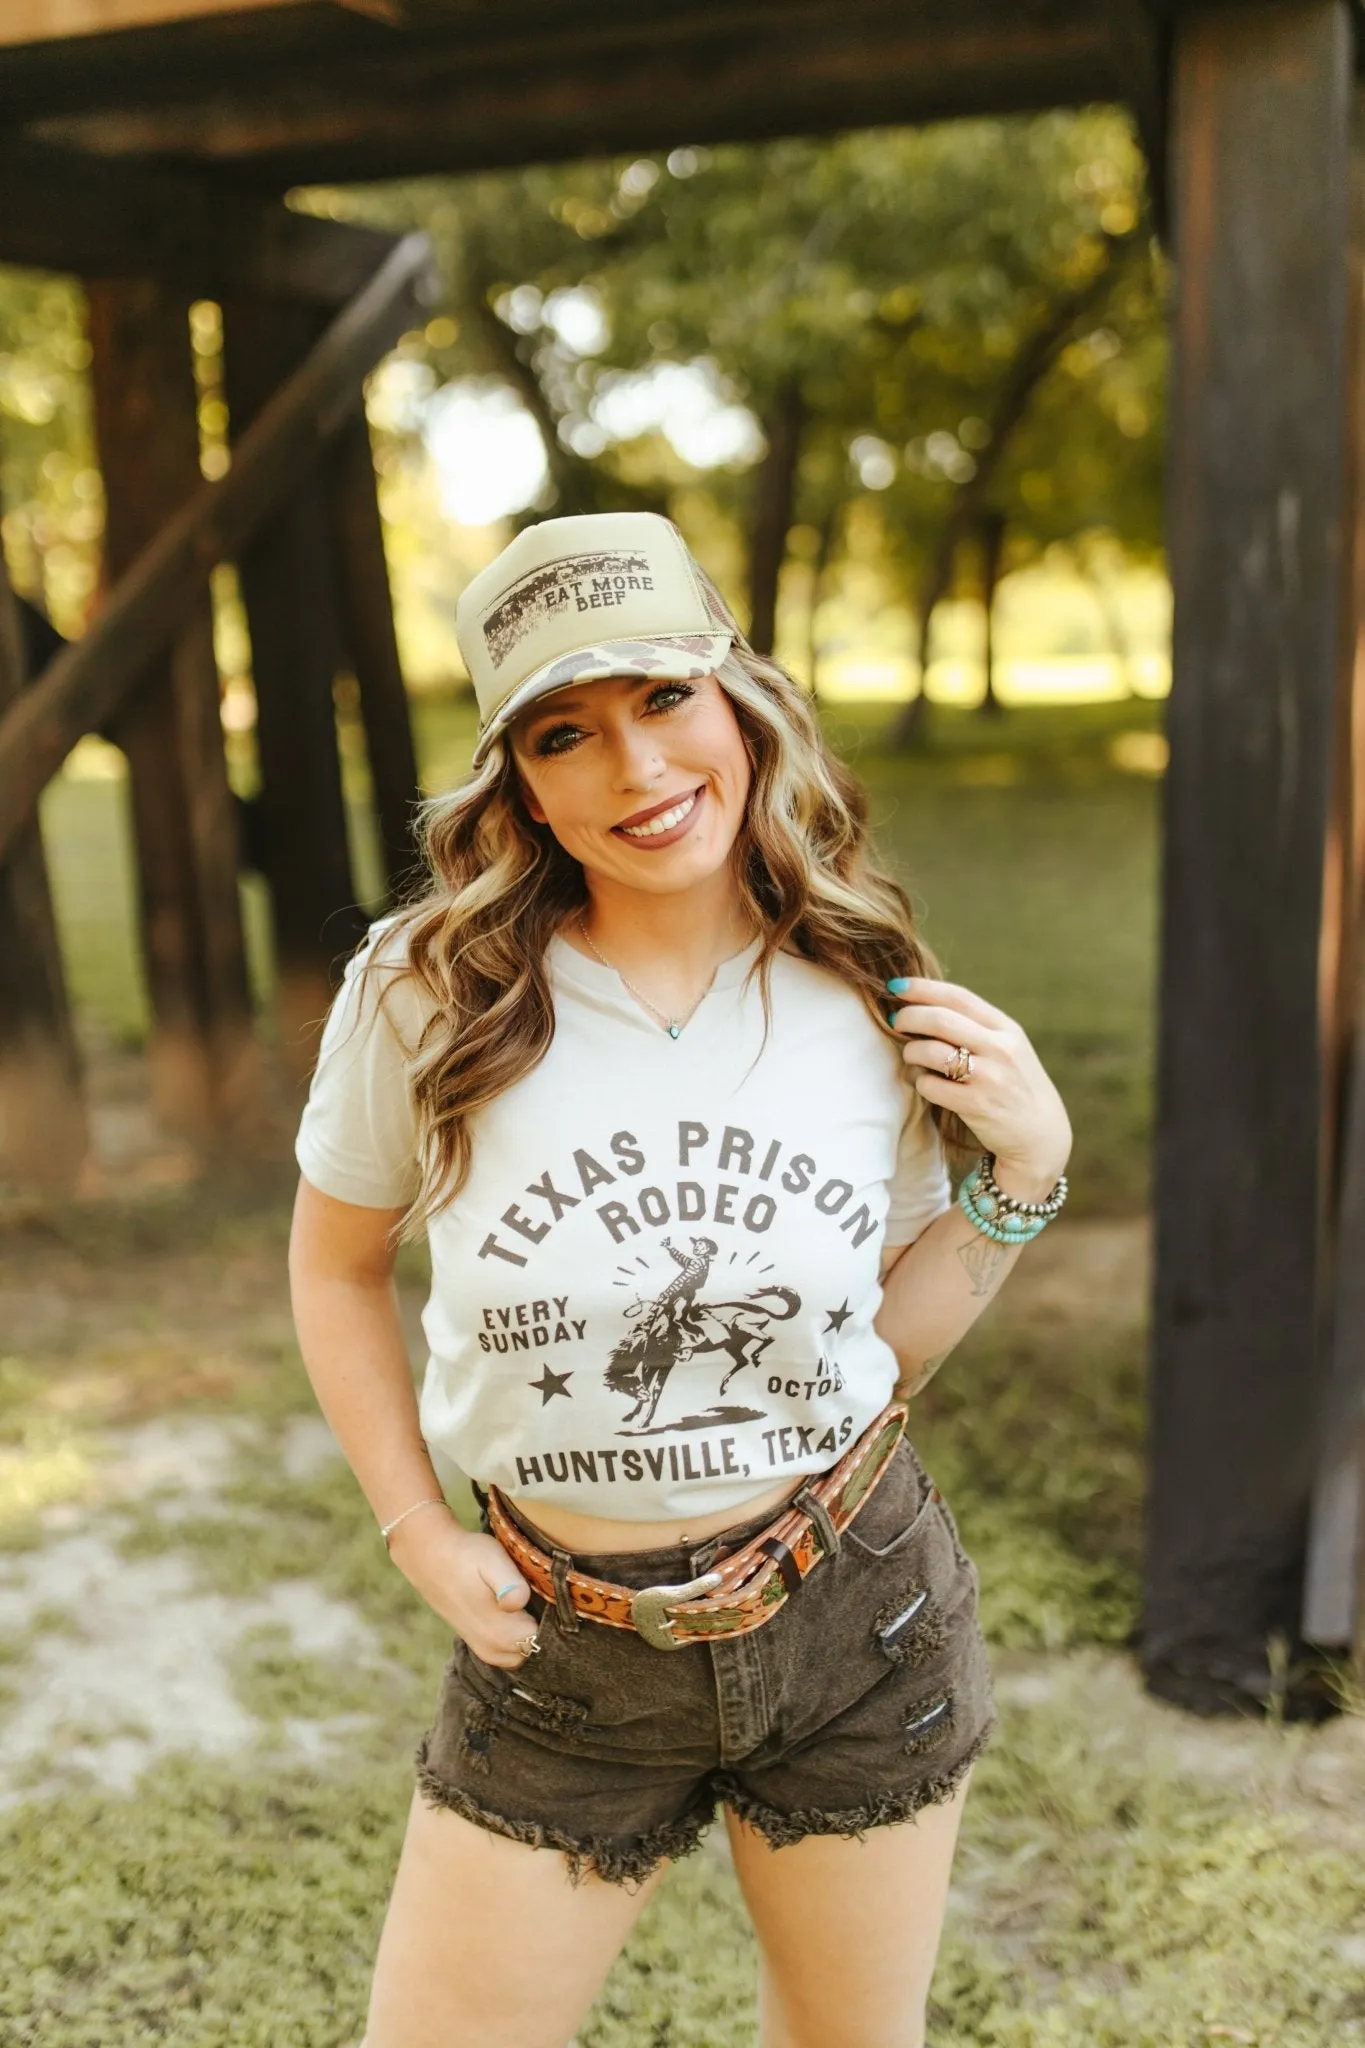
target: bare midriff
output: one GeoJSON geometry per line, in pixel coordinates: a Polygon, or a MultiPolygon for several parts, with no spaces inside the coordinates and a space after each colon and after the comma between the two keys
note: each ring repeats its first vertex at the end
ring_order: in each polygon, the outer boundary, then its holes
{"type": "Polygon", "coordinates": [[[540,1500],[523,1500],[509,1494],[524,1518],[562,1550],[579,1555],[653,1550],[683,1544],[692,1546],[763,1515],[774,1516],[802,1483],[787,1481],[745,1502],[740,1509],[728,1508],[705,1515],[694,1515],[663,1522],[628,1522],[583,1515],[540,1500]]]}

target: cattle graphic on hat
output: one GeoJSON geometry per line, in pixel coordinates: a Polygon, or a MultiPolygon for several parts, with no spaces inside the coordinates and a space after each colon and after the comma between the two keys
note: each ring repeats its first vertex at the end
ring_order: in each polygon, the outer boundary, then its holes
{"type": "Polygon", "coordinates": [[[553,518],[527,527],[462,593],[456,612],[457,636],[475,691],[481,722],[472,762],[477,769],[494,742],[527,706],[570,684],[624,677],[690,682],[714,674],[734,646],[747,645],[722,596],[693,558],[677,526],[659,514],[631,512],[553,518]]]}

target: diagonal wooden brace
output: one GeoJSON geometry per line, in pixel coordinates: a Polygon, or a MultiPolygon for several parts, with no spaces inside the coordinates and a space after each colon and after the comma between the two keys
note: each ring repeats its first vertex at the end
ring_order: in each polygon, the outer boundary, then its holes
{"type": "Polygon", "coordinates": [[[367,285],[333,321],[297,372],[278,391],[236,447],[232,467],[221,480],[205,484],[137,559],[82,639],[56,658],[41,679],[0,717],[0,862],[32,819],[40,793],[82,734],[100,728],[185,621],[216,564],[232,558],[353,416],[359,382],[431,301],[436,287],[426,238],[413,234],[400,240],[367,285]]]}

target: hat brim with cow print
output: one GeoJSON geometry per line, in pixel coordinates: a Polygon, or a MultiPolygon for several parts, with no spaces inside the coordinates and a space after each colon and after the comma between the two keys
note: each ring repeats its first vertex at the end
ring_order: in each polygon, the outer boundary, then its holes
{"type": "Polygon", "coordinates": [[[472,764],[478,767],[494,740],[531,704],[572,684],[624,676],[666,681],[696,680],[714,674],[734,644],[746,645],[732,614],[670,520],[652,513],[610,513],[550,519],[525,528],[465,589],[456,608],[457,637],[479,703],[480,727],[472,764]]]}

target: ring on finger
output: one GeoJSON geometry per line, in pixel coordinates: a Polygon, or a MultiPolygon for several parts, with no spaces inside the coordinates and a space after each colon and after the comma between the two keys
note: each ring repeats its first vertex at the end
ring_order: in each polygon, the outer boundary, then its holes
{"type": "Polygon", "coordinates": [[[960,1046],[955,1049],[952,1060],[944,1071],[944,1077],[950,1081],[957,1083],[963,1082],[970,1078],[973,1070],[973,1054],[966,1046],[960,1046]]]}
{"type": "Polygon", "coordinates": [[[542,1647],[537,1633],[531,1633],[520,1640],[518,1647],[524,1657],[529,1657],[538,1653],[542,1647]]]}

